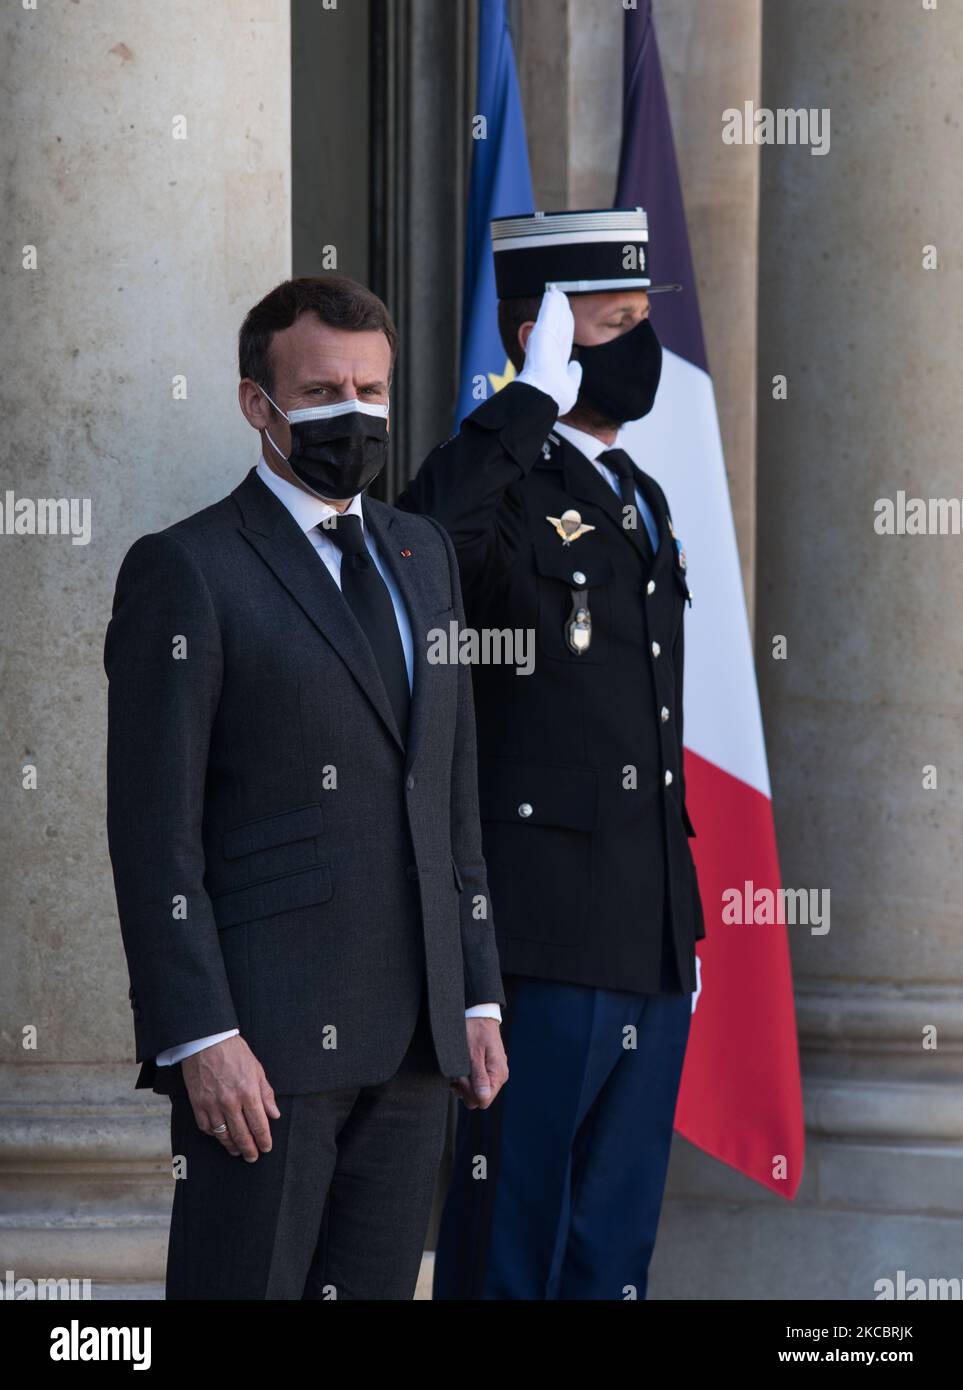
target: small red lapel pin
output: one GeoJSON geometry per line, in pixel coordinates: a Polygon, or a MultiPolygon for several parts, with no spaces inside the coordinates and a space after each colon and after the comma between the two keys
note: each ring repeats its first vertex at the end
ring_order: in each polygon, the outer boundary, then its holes
{"type": "Polygon", "coordinates": [[[410,549],[406,548],[401,550],[401,556],[404,558],[409,558],[413,552],[410,549]]]}

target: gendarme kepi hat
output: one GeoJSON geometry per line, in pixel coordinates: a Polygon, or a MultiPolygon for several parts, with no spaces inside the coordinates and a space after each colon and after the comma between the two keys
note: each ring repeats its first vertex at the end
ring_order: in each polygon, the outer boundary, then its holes
{"type": "Polygon", "coordinates": [[[571,294],[627,289],[645,289],[649,294],[681,289],[678,284],[651,284],[648,216],[642,207],[583,211],[537,212],[498,218],[490,222],[497,294],[500,300],[541,295],[550,283],[571,294]]]}

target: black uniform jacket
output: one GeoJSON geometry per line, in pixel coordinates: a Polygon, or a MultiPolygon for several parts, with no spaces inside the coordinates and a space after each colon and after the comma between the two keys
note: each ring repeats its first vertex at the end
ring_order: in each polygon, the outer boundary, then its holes
{"type": "Polygon", "coordinates": [[[535,670],[527,676],[510,664],[476,664],[474,676],[483,841],[503,972],[642,993],[695,989],[694,942],[706,935],[688,837],[695,834],[686,810],[682,744],[684,611],[689,591],[663,491],[655,481],[637,468],[636,481],[658,524],[659,544],[653,561],[647,558],[636,531],[623,525],[621,500],[580,450],[551,432],[558,411],[551,397],[516,381],[468,415],[458,433],[432,452],[396,504],[435,517],[449,532],[457,553],[468,625],[476,629],[522,629],[534,634],[535,670]],[[579,653],[568,644],[569,626],[579,605],[590,610],[591,640],[579,653]],[[565,545],[552,520],[573,509],[590,529],[565,545]]]}

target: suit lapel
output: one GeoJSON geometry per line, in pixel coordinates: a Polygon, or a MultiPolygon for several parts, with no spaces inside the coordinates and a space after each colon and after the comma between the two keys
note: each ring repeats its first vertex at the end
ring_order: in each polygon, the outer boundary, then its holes
{"type": "Polygon", "coordinates": [[[406,765],[412,766],[425,731],[430,726],[433,687],[432,672],[427,659],[427,631],[438,624],[440,607],[436,571],[429,572],[422,525],[407,514],[366,497],[363,501],[365,524],[373,538],[383,565],[389,570],[397,586],[406,609],[411,632],[413,653],[413,682],[406,765]]]}
{"type": "Polygon", "coordinates": [[[377,664],[368,643],[330,574],[307,537],[284,506],[260,480],[253,468],[232,495],[242,512],[241,533],[339,655],[399,746],[403,746],[399,732],[377,664]]]}

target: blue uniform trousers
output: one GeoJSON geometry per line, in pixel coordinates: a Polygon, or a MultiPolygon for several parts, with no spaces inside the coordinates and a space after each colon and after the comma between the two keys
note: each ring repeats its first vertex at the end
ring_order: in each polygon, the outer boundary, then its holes
{"type": "Polygon", "coordinates": [[[460,1106],[453,1175],[444,1210],[435,1262],[434,1299],[644,1299],[666,1178],[677,1094],[691,1018],[690,993],[642,995],[509,975],[505,981],[508,1002],[505,1028],[510,1078],[490,1109],[470,1111],[460,1106]]]}

